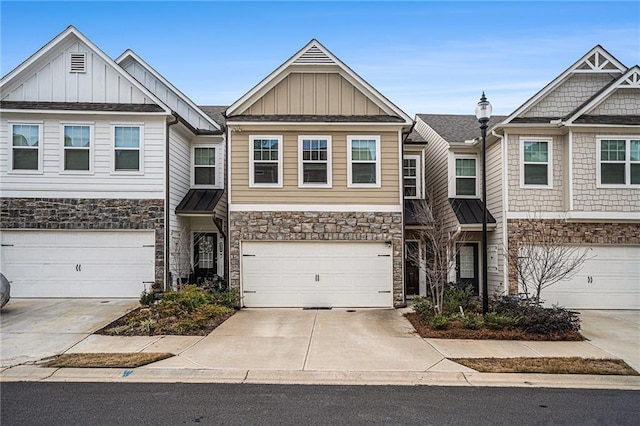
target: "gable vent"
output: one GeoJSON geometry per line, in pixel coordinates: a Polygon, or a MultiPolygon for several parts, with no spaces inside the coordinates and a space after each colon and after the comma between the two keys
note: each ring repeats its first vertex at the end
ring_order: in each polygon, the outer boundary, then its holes
{"type": "Polygon", "coordinates": [[[70,53],[70,73],[82,73],[86,72],[86,53],[70,53]]]}
{"type": "Polygon", "coordinates": [[[312,46],[298,58],[294,62],[294,64],[332,64],[335,62],[330,58],[322,51],[317,47],[316,45],[312,46]]]}

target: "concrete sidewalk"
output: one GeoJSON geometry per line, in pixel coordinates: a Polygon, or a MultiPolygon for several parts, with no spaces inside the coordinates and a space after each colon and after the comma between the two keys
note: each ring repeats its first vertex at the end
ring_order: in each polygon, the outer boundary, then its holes
{"type": "Polygon", "coordinates": [[[175,357],[134,369],[56,369],[40,367],[36,364],[18,365],[0,371],[0,381],[186,382],[259,383],[314,384],[498,386],[640,389],[640,377],[530,374],[502,374],[480,373],[449,360],[458,357],[528,357],[573,356],[592,358],[611,358],[615,356],[590,342],[554,342],[424,339],[418,336],[399,310],[292,310],[274,310],[246,309],[239,312],[206,337],[179,336],[127,337],[90,335],[64,352],[69,353],[108,352],[172,352],[175,357]]]}

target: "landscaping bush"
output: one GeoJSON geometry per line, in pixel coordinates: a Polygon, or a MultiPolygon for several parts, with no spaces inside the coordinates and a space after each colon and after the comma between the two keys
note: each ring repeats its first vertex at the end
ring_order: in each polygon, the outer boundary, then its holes
{"type": "Polygon", "coordinates": [[[435,330],[442,330],[448,328],[451,318],[449,315],[438,313],[431,318],[429,322],[430,326],[435,330]]]}
{"type": "Polygon", "coordinates": [[[484,324],[488,327],[495,330],[501,330],[507,328],[512,328],[518,325],[518,318],[513,317],[509,315],[502,313],[492,312],[488,312],[484,318],[484,324]]]}
{"type": "Polygon", "coordinates": [[[462,324],[464,328],[475,330],[479,329],[484,325],[484,321],[482,315],[477,313],[469,312],[463,315],[460,315],[459,319],[462,324]]]}
{"type": "Polygon", "coordinates": [[[559,306],[555,306],[551,308],[545,308],[541,306],[515,300],[507,300],[497,304],[495,308],[495,312],[513,318],[517,318],[517,326],[524,331],[534,333],[552,335],[556,334],[563,335],[569,332],[578,332],[580,328],[580,320],[577,312],[571,311],[559,306]]]}
{"type": "Polygon", "coordinates": [[[461,307],[463,311],[474,310],[477,308],[477,297],[474,293],[474,290],[472,286],[465,284],[459,283],[457,284],[450,284],[445,290],[443,294],[443,312],[448,313],[459,313],[461,307]]]}
{"type": "Polygon", "coordinates": [[[412,300],[412,306],[415,313],[424,321],[428,321],[435,313],[435,308],[431,300],[421,297],[414,297],[412,300]]]}

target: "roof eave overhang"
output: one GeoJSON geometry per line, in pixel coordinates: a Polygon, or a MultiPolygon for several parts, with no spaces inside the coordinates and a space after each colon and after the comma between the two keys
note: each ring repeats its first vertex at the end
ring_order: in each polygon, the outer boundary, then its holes
{"type": "Polygon", "coordinates": [[[361,126],[389,126],[402,127],[406,125],[404,122],[328,122],[324,121],[320,122],[304,121],[300,121],[296,122],[288,121],[266,122],[262,121],[231,121],[226,121],[227,127],[247,125],[256,126],[264,125],[273,126],[280,126],[284,125],[291,126],[306,125],[310,126],[317,125],[346,126],[360,125],[361,126]]]}
{"type": "Polygon", "coordinates": [[[0,109],[0,113],[15,113],[38,114],[46,113],[49,114],[57,114],[92,115],[120,115],[153,116],[168,116],[172,115],[169,111],[147,112],[119,111],[107,111],[85,110],[58,110],[36,109],[0,109]]]}

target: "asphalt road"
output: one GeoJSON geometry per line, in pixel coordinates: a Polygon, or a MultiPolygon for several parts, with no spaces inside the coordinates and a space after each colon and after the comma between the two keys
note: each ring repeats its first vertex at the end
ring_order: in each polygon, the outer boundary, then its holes
{"type": "Polygon", "coordinates": [[[640,391],[507,388],[361,386],[317,386],[226,384],[131,384],[109,383],[5,383],[1,383],[1,426],[20,425],[176,425],[197,423],[223,425],[270,424],[301,425],[324,424],[435,424],[441,425],[526,424],[637,424],[640,417],[640,391]]]}

